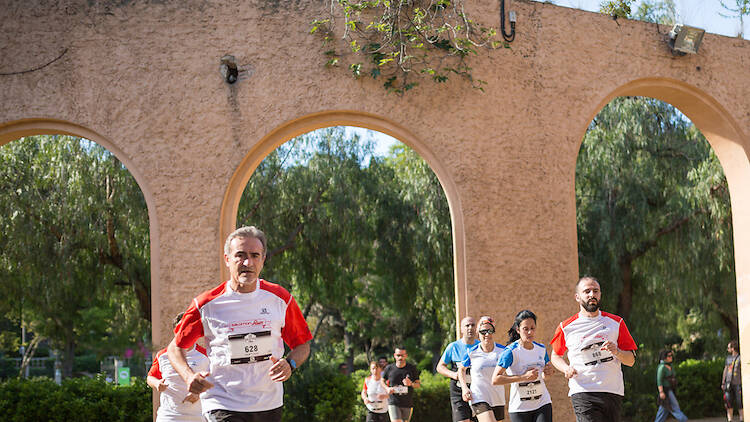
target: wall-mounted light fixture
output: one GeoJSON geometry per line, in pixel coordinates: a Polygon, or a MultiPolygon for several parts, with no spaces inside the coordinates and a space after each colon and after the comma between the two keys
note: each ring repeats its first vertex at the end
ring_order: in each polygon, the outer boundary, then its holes
{"type": "Polygon", "coordinates": [[[238,77],[239,71],[235,57],[231,55],[226,55],[221,58],[220,71],[222,77],[227,83],[232,84],[237,81],[238,77]]]}
{"type": "Polygon", "coordinates": [[[705,32],[703,29],[677,24],[672,28],[669,34],[670,39],[669,44],[674,54],[678,55],[693,54],[697,54],[705,32]]]}
{"type": "Polygon", "coordinates": [[[509,14],[510,29],[510,33],[506,33],[505,16],[505,0],[500,0],[500,19],[501,33],[504,40],[509,43],[513,41],[515,37],[516,13],[515,11],[510,11],[509,14]]]}

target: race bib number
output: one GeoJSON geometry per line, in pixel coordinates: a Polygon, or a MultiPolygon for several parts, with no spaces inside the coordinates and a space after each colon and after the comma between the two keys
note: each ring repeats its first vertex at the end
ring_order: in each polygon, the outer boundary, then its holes
{"type": "Polygon", "coordinates": [[[408,393],[408,387],[403,385],[400,385],[393,387],[393,393],[396,394],[403,395],[408,393]]]}
{"type": "Polygon", "coordinates": [[[371,411],[374,412],[379,413],[386,409],[386,402],[381,400],[377,400],[379,401],[372,401],[365,406],[371,411]]]}
{"type": "Polygon", "coordinates": [[[603,343],[595,343],[586,347],[587,348],[582,349],[584,365],[589,366],[595,365],[601,362],[607,362],[613,360],[613,356],[609,351],[600,349],[603,343]]]}
{"type": "Polygon", "coordinates": [[[518,390],[521,402],[522,401],[537,400],[541,398],[542,394],[542,390],[541,381],[537,380],[538,381],[527,382],[518,384],[518,390]]]}
{"type": "Polygon", "coordinates": [[[254,363],[267,360],[271,357],[274,341],[270,331],[257,332],[242,334],[229,335],[230,351],[230,364],[236,364],[254,363]]]}

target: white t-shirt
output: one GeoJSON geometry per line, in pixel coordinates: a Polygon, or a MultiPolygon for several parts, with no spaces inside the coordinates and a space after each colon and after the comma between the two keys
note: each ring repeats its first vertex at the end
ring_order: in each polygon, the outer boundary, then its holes
{"type": "Polygon", "coordinates": [[[617,344],[620,350],[629,351],[635,351],[637,347],[625,324],[624,320],[619,316],[600,311],[598,315],[594,317],[576,314],[567,320],[560,323],[556,330],[551,344],[555,353],[562,357],[567,350],[569,363],[578,372],[575,376],[569,379],[569,395],[584,392],[606,392],[624,396],[624,386],[620,361],[612,356],[609,352],[601,350],[601,345],[607,340],[617,344]]]}
{"type": "Polygon", "coordinates": [[[369,401],[373,403],[367,405],[367,408],[374,413],[388,413],[388,408],[387,398],[382,398],[378,397],[379,395],[388,394],[382,384],[382,379],[375,380],[373,376],[369,376],[364,380],[363,387],[369,401]]]}
{"type": "Polygon", "coordinates": [[[538,369],[540,376],[532,382],[511,383],[509,404],[508,409],[511,413],[532,411],[551,402],[551,398],[542,376],[542,372],[549,359],[544,345],[534,342],[532,349],[525,349],[519,339],[507,347],[501,355],[497,365],[506,368],[506,375],[521,375],[534,368],[538,369]]]}
{"type": "Polygon", "coordinates": [[[471,347],[468,351],[465,359],[461,363],[463,367],[471,368],[471,378],[472,382],[470,388],[472,398],[471,404],[486,402],[492,407],[505,405],[505,390],[503,385],[492,385],[492,376],[500,356],[505,349],[505,346],[496,343],[492,351],[488,352],[484,352],[481,348],[481,342],[471,347]]]}
{"type": "MultiPolygon", "coordinates": [[[[201,407],[200,400],[193,403],[183,401],[188,394],[187,386],[179,374],[173,369],[165,348],[158,352],[153,362],[148,374],[158,379],[163,379],[167,385],[167,389],[160,393],[160,406],[157,412],[156,422],[177,421],[191,421],[202,422],[201,407]]],[[[203,347],[198,345],[186,353],[186,359],[189,367],[195,372],[206,371],[210,367],[206,351],[203,347]]]]}
{"type": "Polygon", "coordinates": [[[312,336],[297,304],[293,297],[281,286],[259,279],[257,288],[251,293],[242,293],[232,290],[227,282],[195,298],[175,330],[175,342],[178,347],[189,348],[199,337],[205,337],[210,365],[208,381],[215,385],[200,395],[204,414],[213,410],[220,409],[243,412],[255,412],[275,409],[283,405],[283,383],[272,381],[268,373],[272,363],[269,357],[282,358],[284,351],[283,341],[292,349],[310,340],[312,336]]]}

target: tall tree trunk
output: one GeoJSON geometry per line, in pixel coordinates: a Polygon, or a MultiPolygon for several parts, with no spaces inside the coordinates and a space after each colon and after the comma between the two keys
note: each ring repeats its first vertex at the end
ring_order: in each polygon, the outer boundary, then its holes
{"type": "Polygon", "coordinates": [[[632,308],[633,287],[632,280],[632,261],[628,256],[620,260],[619,264],[622,276],[622,289],[619,295],[617,305],[617,314],[626,320],[629,318],[632,308]]]}
{"type": "Polygon", "coordinates": [[[72,377],[73,373],[73,367],[75,359],[75,341],[74,334],[71,330],[66,337],[63,354],[62,367],[62,374],[63,378],[68,378],[72,377]]]}

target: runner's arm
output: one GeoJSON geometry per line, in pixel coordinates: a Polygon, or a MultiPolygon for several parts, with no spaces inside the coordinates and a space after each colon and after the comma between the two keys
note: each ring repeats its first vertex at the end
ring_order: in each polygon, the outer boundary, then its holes
{"type": "Polygon", "coordinates": [[[458,381],[458,371],[453,371],[448,368],[447,364],[446,364],[442,361],[441,361],[437,364],[436,368],[436,372],[448,378],[458,381]]]}
{"type": "Polygon", "coordinates": [[[182,378],[186,383],[190,392],[197,394],[201,393],[214,386],[204,378],[208,377],[208,372],[203,372],[195,373],[189,366],[187,362],[186,354],[189,349],[183,349],[176,345],[175,339],[173,339],[167,347],[167,351],[168,357],[173,368],[182,378]]]}
{"type": "Polygon", "coordinates": [[[530,370],[525,373],[521,375],[507,375],[506,372],[507,369],[501,366],[496,366],[495,370],[492,376],[492,385],[501,385],[510,384],[516,382],[534,381],[538,378],[539,374],[538,369],[530,370]]]}
{"type": "Polygon", "coordinates": [[[565,374],[566,378],[570,378],[577,374],[577,371],[571,366],[567,363],[563,357],[559,355],[553,350],[552,356],[551,356],[550,360],[554,367],[561,372],[565,374]]]}

